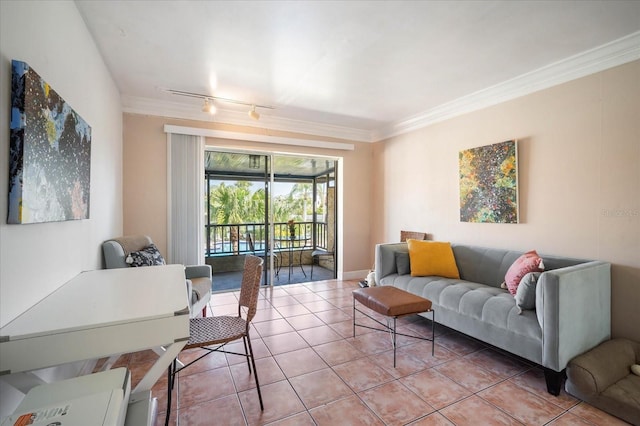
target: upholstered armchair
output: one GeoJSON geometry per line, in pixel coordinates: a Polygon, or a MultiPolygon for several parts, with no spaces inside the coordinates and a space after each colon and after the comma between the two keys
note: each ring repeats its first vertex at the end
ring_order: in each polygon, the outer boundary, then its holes
{"type": "MultiPolygon", "coordinates": [[[[121,268],[126,268],[134,266],[151,266],[164,264],[164,260],[150,238],[144,235],[125,236],[105,241],[102,246],[106,269],[121,268]]],[[[202,312],[202,316],[206,316],[206,308],[211,296],[211,288],[212,284],[211,269],[210,265],[190,265],[185,267],[185,275],[190,307],[190,314],[192,318],[197,316],[202,312]]]]}

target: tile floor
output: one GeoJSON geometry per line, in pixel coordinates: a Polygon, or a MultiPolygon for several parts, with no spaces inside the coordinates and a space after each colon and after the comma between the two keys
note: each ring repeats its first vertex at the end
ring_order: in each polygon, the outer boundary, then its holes
{"type": "MultiPolygon", "coordinates": [[[[393,354],[388,333],[358,327],[356,337],[352,337],[352,290],[357,288],[357,282],[332,280],[263,289],[253,327],[252,339],[265,408],[261,413],[255,385],[244,358],[234,355],[212,354],[181,372],[174,393],[170,424],[189,425],[428,425],[622,425],[627,424],[564,393],[557,398],[547,394],[541,368],[442,326],[436,325],[435,356],[431,356],[431,342],[399,337],[397,369],[392,367],[393,354]]],[[[133,386],[156,355],[150,350],[121,357],[116,366],[127,365],[132,370],[133,386]]],[[[238,292],[213,294],[210,307],[214,315],[236,313],[238,292]]],[[[430,322],[417,315],[399,320],[399,331],[430,335],[430,322]]],[[[158,399],[158,425],[165,424],[166,394],[166,376],[154,386],[153,393],[158,399]]],[[[200,349],[181,352],[180,359],[187,360],[197,356],[200,349]]],[[[232,345],[241,350],[242,343],[232,345]]]]}

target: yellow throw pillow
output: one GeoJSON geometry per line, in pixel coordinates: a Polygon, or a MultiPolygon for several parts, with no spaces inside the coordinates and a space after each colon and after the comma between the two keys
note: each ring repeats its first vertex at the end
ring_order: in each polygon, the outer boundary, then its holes
{"type": "Polygon", "coordinates": [[[407,239],[410,260],[411,272],[411,276],[439,276],[449,278],[460,278],[458,270],[450,243],[445,242],[430,241],[407,239]]]}

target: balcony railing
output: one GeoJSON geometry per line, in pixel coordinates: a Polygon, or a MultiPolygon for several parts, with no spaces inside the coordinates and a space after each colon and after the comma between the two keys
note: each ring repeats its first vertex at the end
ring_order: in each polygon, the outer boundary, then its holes
{"type": "MultiPolygon", "coordinates": [[[[206,257],[235,255],[252,253],[246,235],[251,234],[255,250],[264,252],[268,244],[267,229],[264,223],[244,223],[242,224],[227,224],[223,225],[209,224],[205,226],[207,234],[207,249],[205,253],[206,257]]],[[[298,250],[320,248],[328,249],[328,228],[326,222],[296,222],[293,226],[297,238],[307,238],[306,243],[294,248],[298,250]]],[[[289,225],[285,222],[274,223],[274,240],[284,241],[291,236],[289,225]]],[[[275,251],[279,248],[276,243],[275,251]]]]}

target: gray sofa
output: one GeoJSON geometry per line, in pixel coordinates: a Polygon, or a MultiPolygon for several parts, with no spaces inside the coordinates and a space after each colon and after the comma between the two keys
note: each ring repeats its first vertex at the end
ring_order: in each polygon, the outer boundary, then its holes
{"type": "MultiPolygon", "coordinates": [[[[185,273],[187,293],[190,297],[189,301],[190,315],[192,318],[202,314],[202,316],[206,316],[206,307],[211,297],[212,281],[212,274],[210,265],[189,265],[185,267],[185,273]]],[[[102,247],[106,269],[121,268],[126,268],[130,267],[126,262],[127,255],[131,252],[141,250],[154,243],[151,238],[145,235],[131,235],[117,238],[103,242],[102,247]]]]}
{"type": "Polygon", "coordinates": [[[457,244],[451,244],[460,276],[460,280],[435,276],[413,277],[408,273],[406,264],[409,260],[407,243],[377,244],[375,252],[375,273],[377,285],[391,285],[432,300],[436,322],[531,361],[544,367],[548,391],[555,395],[559,394],[566,366],[571,359],[610,338],[610,264],[602,261],[592,261],[553,256],[542,255],[546,270],[539,277],[535,291],[535,309],[520,312],[512,295],[501,287],[507,270],[522,252],[457,244]]]}

